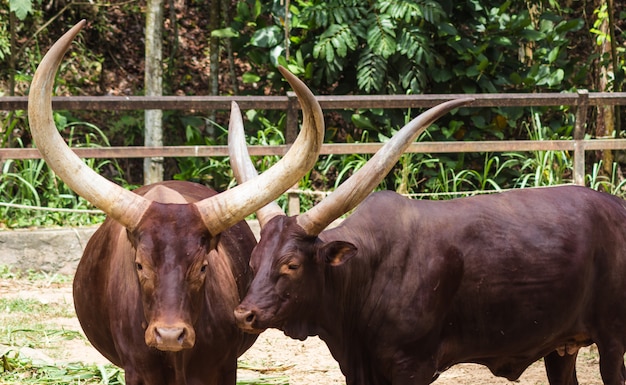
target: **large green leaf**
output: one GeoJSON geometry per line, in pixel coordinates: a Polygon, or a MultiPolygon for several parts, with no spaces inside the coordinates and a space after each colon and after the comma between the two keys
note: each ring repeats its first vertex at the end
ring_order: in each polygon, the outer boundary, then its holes
{"type": "Polygon", "coordinates": [[[29,13],[32,13],[32,0],[9,0],[10,7],[10,11],[14,12],[18,18],[18,19],[23,20],[26,18],[29,13]]]}
{"type": "Polygon", "coordinates": [[[250,41],[251,45],[259,47],[268,48],[274,47],[280,43],[283,40],[284,34],[282,30],[279,26],[274,25],[257,30],[252,37],[250,41]]]}
{"type": "Polygon", "coordinates": [[[221,38],[230,38],[239,37],[239,33],[232,28],[228,27],[229,28],[226,28],[215,30],[211,32],[211,36],[221,38]]]}

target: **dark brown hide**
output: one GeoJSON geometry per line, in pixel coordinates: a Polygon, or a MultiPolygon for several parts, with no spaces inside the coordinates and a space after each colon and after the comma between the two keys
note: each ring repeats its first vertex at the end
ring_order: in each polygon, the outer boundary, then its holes
{"type": "Polygon", "coordinates": [[[454,364],[465,362],[484,364],[496,375],[515,381],[528,366],[544,356],[550,384],[576,384],[575,361],[578,348],[595,342],[599,348],[601,377],[606,385],[624,385],[625,373],[623,358],[626,342],[626,212],[623,200],[579,186],[521,190],[446,201],[409,200],[389,191],[372,194],[340,227],[324,231],[317,237],[306,237],[293,217],[276,217],[266,225],[250,260],[255,276],[246,297],[235,313],[242,329],[252,332],[274,327],[297,339],[319,334],[337,359],[349,385],[426,385],[454,364]]]}
{"type": "Polygon", "coordinates": [[[166,202],[194,202],[215,194],[214,190],[189,182],[170,181],[139,188],[136,192],[162,203],[153,203],[136,230],[130,233],[115,221],[107,219],[90,240],[78,267],[74,282],[74,298],[76,311],[82,327],[92,344],[108,359],[125,370],[127,385],[149,384],[154,385],[193,384],[234,385],[236,381],[236,358],[252,345],[256,337],[242,333],[236,326],[232,312],[245,292],[251,279],[248,258],[256,242],[250,228],[242,222],[225,231],[216,240],[209,234],[193,205],[163,203],[166,202]]]}

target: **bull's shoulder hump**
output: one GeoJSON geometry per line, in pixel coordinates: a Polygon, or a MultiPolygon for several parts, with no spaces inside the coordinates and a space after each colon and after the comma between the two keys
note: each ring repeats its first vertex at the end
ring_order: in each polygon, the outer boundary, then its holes
{"type": "Polygon", "coordinates": [[[165,181],[144,186],[133,191],[136,193],[154,201],[161,203],[169,203],[182,204],[196,202],[217,194],[215,190],[203,185],[186,181],[165,181]]]}

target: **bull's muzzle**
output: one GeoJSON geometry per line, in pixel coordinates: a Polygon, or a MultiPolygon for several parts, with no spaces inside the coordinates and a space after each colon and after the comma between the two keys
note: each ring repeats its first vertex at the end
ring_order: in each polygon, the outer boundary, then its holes
{"type": "Polygon", "coordinates": [[[238,327],[244,331],[244,332],[257,334],[263,331],[262,329],[255,328],[254,325],[256,321],[256,312],[240,304],[234,311],[234,313],[238,327]]]}
{"type": "Polygon", "coordinates": [[[188,349],[193,347],[195,343],[195,332],[192,326],[185,323],[166,324],[156,322],[150,324],[146,330],[145,335],[145,341],[148,346],[153,347],[162,351],[167,351],[176,352],[184,349],[188,349]]]}

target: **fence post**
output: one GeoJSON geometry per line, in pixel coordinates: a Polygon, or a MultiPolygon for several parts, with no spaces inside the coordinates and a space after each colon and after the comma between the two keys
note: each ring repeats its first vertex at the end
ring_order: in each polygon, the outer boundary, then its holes
{"type": "Polygon", "coordinates": [[[577,91],[578,95],[576,117],[574,132],[574,171],[573,169],[574,182],[579,185],[585,185],[585,150],[583,141],[585,134],[585,129],[587,125],[587,114],[589,102],[589,97],[588,90],[582,89],[577,91]]]}
{"type": "MultiPolygon", "coordinates": [[[[285,140],[287,145],[292,145],[297,136],[298,120],[298,100],[296,94],[292,90],[287,92],[288,101],[285,128],[285,140]]],[[[288,192],[287,197],[288,203],[287,212],[289,216],[298,215],[300,212],[300,207],[299,194],[292,192],[288,192]]],[[[297,183],[293,188],[298,188],[297,183]]]]}

